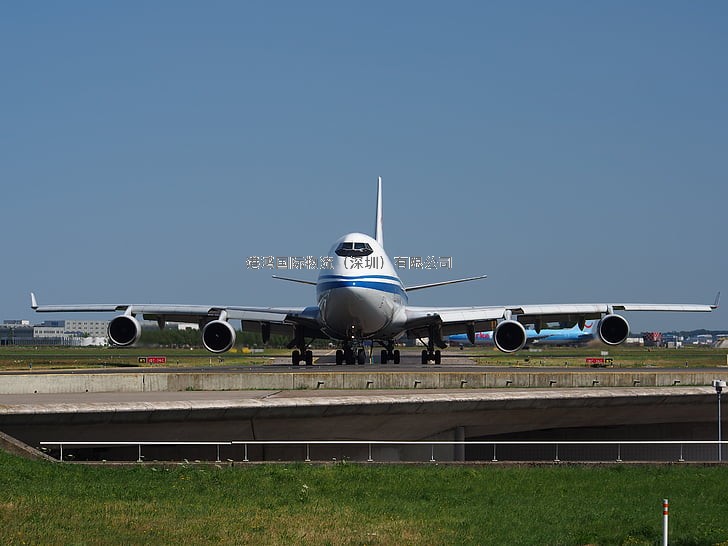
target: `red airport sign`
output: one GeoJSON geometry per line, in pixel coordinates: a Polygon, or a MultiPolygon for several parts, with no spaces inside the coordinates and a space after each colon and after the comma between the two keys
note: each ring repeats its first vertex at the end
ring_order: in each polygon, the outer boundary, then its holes
{"type": "Polygon", "coordinates": [[[587,365],[609,365],[613,364],[613,358],[595,357],[586,357],[585,361],[587,365]]]}
{"type": "Polygon", "coordinates": [[[166,364],[167,358],[163,356],[150,356],[148,357],[139,357],[137,361],[141,364],[166,364]]]}

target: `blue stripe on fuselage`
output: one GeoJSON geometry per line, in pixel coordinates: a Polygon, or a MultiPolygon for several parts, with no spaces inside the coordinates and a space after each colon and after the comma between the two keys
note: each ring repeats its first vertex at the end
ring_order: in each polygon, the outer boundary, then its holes
{"type": "Polygon", "coordinates": [[[375,275],[362,275],[358,276],[342,275],[320,275],[319,279],[346,280],[373,279],[381,279],[394,281],[401,285],[401,282],[399,278],[394,276],[384,275],[375,275]]]}
{"type": "Polygon", "coordinates": [[[322,292],[338,288],[350,287],[365,288],[389,293],[398,294],[406,301],[407,295],[400,284],[395,284],[382,282],[359,280],[355,277],[343,277],[348,280],[340,280],[321,282],[317,284],[317,292],[322,292]]]}

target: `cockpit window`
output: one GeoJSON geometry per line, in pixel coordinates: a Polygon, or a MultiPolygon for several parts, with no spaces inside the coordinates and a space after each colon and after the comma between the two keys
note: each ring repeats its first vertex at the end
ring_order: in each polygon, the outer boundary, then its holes
{"type": "Polygon", "coordinates": [[[339,256],[346,257],[360,257],[370,255],[373,251],[368,243],[358,242],[341,242],[334,252],[339,256]]]}

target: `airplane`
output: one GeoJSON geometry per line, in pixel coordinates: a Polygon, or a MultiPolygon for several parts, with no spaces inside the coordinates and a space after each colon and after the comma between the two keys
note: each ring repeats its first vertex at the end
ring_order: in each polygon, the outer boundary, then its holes
{"type": "Polygon", "coordinates": [[[420,357],[422,364],[441,364],[441,350],[447,347],[446,336],[465,333],[472,344],[476,332],[492,330],[494,345],[503,352],[510,353],[523,349],[528,339],[524,324],[535,324],[538,331],[542,324],[556,321],[582,325],[588,320],[596,320],[598,337],[607,345],[618,345],[628,337],[629,323],[617,311],[709,312],[718,307],[718,297],[713,304],[635,304],[615,303],[430,307],[409,306],[409,293],[423,289],[483,279],[485,275],[405,287],[384,249],[382,203],[382,181],[380,176],[377,185],[376,212],[374,237],[361,233],[348,233],[335,241],[329,252],[334,269],[321,269],[316,282],[279,276],[281,279],[315,286],[317,303],[307,307],[253,307],[229,305],[188,305],[120,303],[108,304],[39,305],[35,295],[31,292],[31,308],[37,312],[120,312],[109,324],[108,335],[112,344],[123,347],[133,345],[141,336],[142,328],[137,316],[156,321],[161,329],[169,322],[199,323],[204,347],[212,353],[224,353],[235,345],[235,329],[230,321],[239,320],[243,330],[259,330],[265,343],[273,333],[290,336],[291,361],[293,365],[314,363],[310,345],[317,338],[330,340],[338,344],[336,364],[364,364],[367,359],[364,344],[383,346],[380,363],[400,363],[400,354],[394,343],[404,337],[426,341],[420,357]]]}
{"type": "MultiPolygon", "coordinates": [[[[547,327],[537,331],[533,325],[529,325],[526,329],[527,345],[535,344],[556,345],[578,345],[587,343],[595,339],[596,335],[593,331],[598,322],[593,320],[585,323],[583,329],[579,328],[578,324],[568,327],[551,328],[547,327]]],[[[493,331],[488,331],[484,332],[475,332],[474,345],[494,345],[493,338],[493,331]]],[[[471,344],[466,334],[455,334],[448,336],[448,341],[452,344],[459,344],[461,347],[466,344],[471,344]]]]}

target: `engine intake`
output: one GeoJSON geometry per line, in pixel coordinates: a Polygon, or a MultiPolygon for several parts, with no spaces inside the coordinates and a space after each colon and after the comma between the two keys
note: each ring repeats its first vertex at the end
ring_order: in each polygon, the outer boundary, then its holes
{"type": "Polygon", "coordinates": [[[598,327],[598,335],[603,342],[608,345],[618,345],[624,342],[628,336],[630,331],[629,325],[626,319],[619,315],[613,314],[609,314],[604,317],[601,320],[598,327]]]}
{"type": "Polygon", "coordinates": [[[205,348],[209,351],[215,353],[222,353],[231,349],[235,342],[236,336],[234,328],[227,321],[219,320],[208,322],[204,327],[202,333],[202,341],[205,348]]]}
{"type": "Polygon", "coordinates": [[[493,340],[496,347],[501,351],[507,353],[515,352],[521,349],[525,346],[527,338],[525,328],[520,322],[513,320],[505,320],[498,324],[493,334],[493,340]]]}
{"type": "Polygon", "coordinates": [[[132,345],[137,342],[141,335],[141,324],[132,316],[126,315],[122,315],[116,317],[110,321],[107,332],[110,340],[115,346],[126,347],[132,345]]]}

